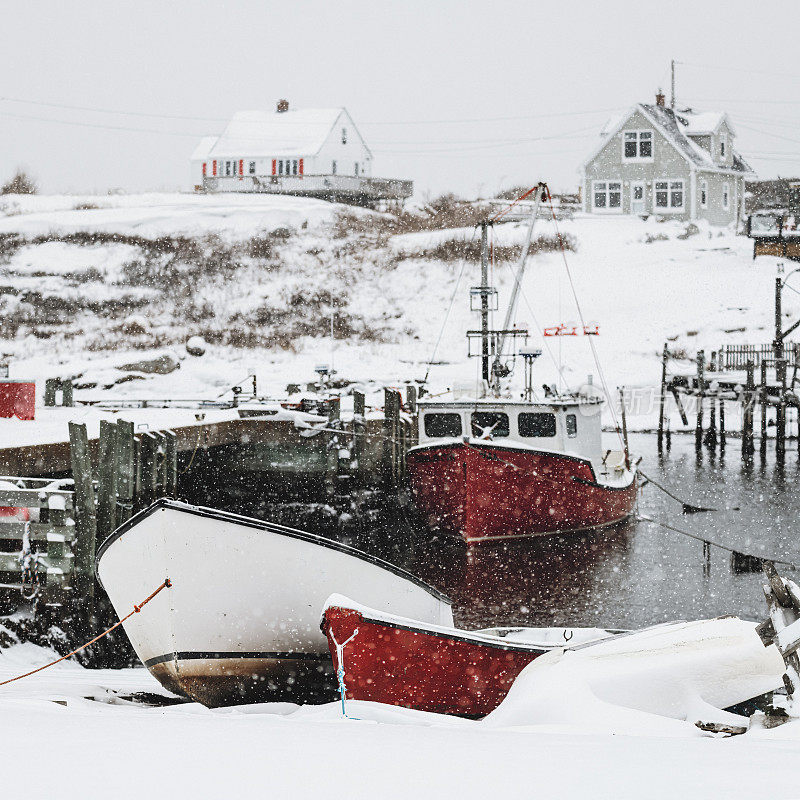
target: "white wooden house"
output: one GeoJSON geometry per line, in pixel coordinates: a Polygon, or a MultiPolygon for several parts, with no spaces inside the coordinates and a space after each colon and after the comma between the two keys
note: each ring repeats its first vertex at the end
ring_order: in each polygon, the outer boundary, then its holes
{"type": "Polygon", "coordinates": [[[236,113],[219,137],[205,137],[198,146],[191,157],[192,182],[196,190],[211,192],[264,192],[303,195],[369,204],[383,199],[404,199],[412,194],[412,181],[372,178],[373,155],[345,108],[314,109],[290,109],[287,101],[280,100],[274,112],[248,111],[236,113]]]}
{"type": "Polygon", "coordinates": [[[729,115],[722,112],[697,113],[690,110],[677,111],[666,107],[663,94],[658,93],[655,104],[637,104],[603,128],[600,141],[582,167],[584,211],[595,214],[615,214],[652,215],[690,220],[705,219],[716,225],[739,223],[744,215],[745,181],[757,177],[735,147],[735,131],[729,115]]]}

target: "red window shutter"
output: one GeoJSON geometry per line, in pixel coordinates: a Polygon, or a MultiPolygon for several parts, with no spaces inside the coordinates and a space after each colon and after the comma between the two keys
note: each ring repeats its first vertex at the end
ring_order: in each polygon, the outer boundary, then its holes
{"type": "Polygon", "coordinates": [[[206,177],[207,171],[207,166],[206,162],[203,162],[202,167],[202,176],[205,177],[206,177]]]}
{"type": "Polygon", "coordinates": [[[242,176],[243,176],[243,159],[240,159],[239,162],[239,175],[242,176]]]}
{"type": "Polygon", "coordinates": [[[212,174],[213,176],[217,176],[217,161],[213,159],[212,166],[212,174]]]}
{"type": "Polygon", "coordinates": [[[272,163],[272,175],[276,175],[277,173],[277,160],[273,158],[272,163]]]}
{"type": "Polygon", "coordinates": [[[299,174],[303,176],[304,168],[304,161],[301,157],[299,160],[299,174]]]}

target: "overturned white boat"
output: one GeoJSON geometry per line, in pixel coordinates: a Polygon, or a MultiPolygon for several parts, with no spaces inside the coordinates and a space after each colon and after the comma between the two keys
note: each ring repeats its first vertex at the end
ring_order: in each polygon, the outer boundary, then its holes
{"type": "Polygon", "coordinates": [[[168,577],[173,585],[123,624],[138,657],[165,687],[210,706],[269,699],[309,701],[330,699],[332,669],[327,641],[318,624],[324,602],[333,592],[348,593],[375,608],[433,624],[452,626],[453,618],[449,599],[403,569],[346,545],[289,527],[162,498],[121,525],[97,550],[97,573],[120,618],[168,577]]]}

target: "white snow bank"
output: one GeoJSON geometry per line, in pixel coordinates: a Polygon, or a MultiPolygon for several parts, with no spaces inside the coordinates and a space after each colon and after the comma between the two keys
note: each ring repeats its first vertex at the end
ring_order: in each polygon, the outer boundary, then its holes
{"type": "Polygon", "coordinates": [[[534,661],[521,672],[503,703],[484,720],[489,727],[527,726],[532,724],[579,725],[587,729],[639,735],[683,735],[684,726],[657,719],[653,715],[693,723],[697,721],[742,722],[742,718],[720,710],[780,687],[784,664],[775,646],[765,648],[755,631],[755,623],[731,617],[669,624],[601,641],[576,650],[554,651],[534,661]]]}

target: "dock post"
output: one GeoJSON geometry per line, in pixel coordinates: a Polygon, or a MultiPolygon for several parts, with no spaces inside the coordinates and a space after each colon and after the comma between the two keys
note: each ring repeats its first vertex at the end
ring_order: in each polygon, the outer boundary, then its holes
{"type": "Polygon", "coordinates": [[[776,455],[779,459],[783,459],[785,455],[786,435],[786,391],[787,363],[785,359],[780,358],[776,360],[776,378],[779,385],[779,389],[780,395],[778,399],[776,421],[776,455]]]}
{"type": "Polygon", "coordinates": [[[754,451],[753,436],[753,420],[755,397],[754,370],[754,362],[749,360],[746,366],[747,376],[744,391],[742,395],[742,458],[746,461],[750,460],[754,451]]]}
{"type": "Polygon", "coordinates": [[[761,418],[760,419],[760,454],[763,459],[766,456],[767,444],[767,415],[768,403],[767,380],[767,362],[762,358],[760,366],[760,390],[759,394],[761,418]]]}
{"type": "Polygon", "coordinates": [[[382,429],[383,437],[383,455],[382,474],[384,487],[388,488],[393,485],[394,434],[394,391],[388,388],[384,388],[384,417],[382,429]]]}
{"type": "Polygon", "coordinates": [[[152,433],[156,440],[156,463],[155,467],[156,477],[156,497],[164,497],[166,494],[166,483],[167,479],[166,464],[166,435],[162,432],[157,431],[152,433]]]}
{"type": "Polygon", "coordinates": [[[116,527],[117,484],[116,453],[116,440],[117,424],[106,420],[100,420],[99,452],[99,471],[97,513],[97,530],[101,540],[110,535],[116,527]]]}
{"type": "Polygon", "coordinates": [[[91,634],[93,628],[94,608],[94,590],[95,586],[94,565],[97,529],[96,502],[92,478],[91,466],[86,425],[69,422],[70,455],[75,491],[74,499],[76,528],[75,555],[76,590],[75,594],[76,610],[80,612],[80,618],[77,622],[79,635],[91,634]]]}
{"type": "Polygon", "coordinates": [[[668,346],[665,341],[663,349],[662,358],[661,384],[660,387],[659,410],[658,436],[657,443],[659,453],[663,447],[665,410],[666,394],[666,380],[668,353],[668,346]]]}
{"type": "Polygon", "coordinates": [[[723,451],[726,446],[726,433],[725,410],[725,400],[721,393],[718,397],[719,405],[719,438],[720,450],[723,451]]]}
{"type": "Polygon", "coordinates": [[[71,379],[68,379],[61,382],[62,398],[62,406],[67,407],[73,407],[74,405],[73,384],[71,379]]]}
{"type": "Polygon", "coordinates": [[[151,432],[146,432],[141,435],[141,487],[138,507],[144,508],[152,504],[156,498],[157,466],[157,458],[158,442],[156,437],[151,432]]]}
{"type": "Polygon", "coordinates": [[[56,393],[59,382],[59,380],[55,378],[49,378],[45,380],[44,403],[45,407],[51,407],[56,405],[56,393]]]}
{"type": "Polygon", "coordinates": [[[164,456],[165,474],[165,481],[164,490],[165,496],[172,498],[176,498],[177,494],[177,438],[175,433],[171,430],[167,430],[164,434],[165,438],[165,452],[164,456]]]}
{"type": "Polygon", "coordinates": [[[706,446],[711,449],[716,449],[717,443],[717,421],[716,408],[718,397],[718,391],[710,395],[709,418],[709,425],[704,438],[706,446]]]}
{"type": "Polygon", "coordinates": [[[353,408],[354,412],[353,423],[353,454],[356,465],[355,470],[355,481],[357,486],[361,487],[365,482],[365,474],[363,462],[363,457],[365,450],[366,417],[365,419],[366,410],[365,397],[363,392],[357,390],[353,392],[353,408]]]}
{"type": "MultiPolygon", "coordinates": [[[[338,473],[338,462],[339,440],[337,434],[330,432],[327,434],[326,453],[326,475],[325,480],[326,494],[329,501],[333,499],[336,493],[336,488],[338,473]]],[[[328,427],[334,429],[338,427],[340,418],[340,400],[337,398],[329,400],[328,423],[328,427]]]]}
{"type": "Polygon", "coordinates": [[[117,429],[115,458],[117,474],[116,482],[117,496],[117,524],[121,524],[132,516],[133,512],[136,480],[134,429],[134,423],[119,419],[116,424],[117,429]]]}
{"type": "Polygon", "coordinates": [[[695,438],[695,446],[697,450],[701,450],[703,438],[703,411],[704,389],[704,374],[705,360],[704,351],[700,350],[697,354],[696,360],[697,366],[697,385],[698,393],[696,423],[695,438]]]}

